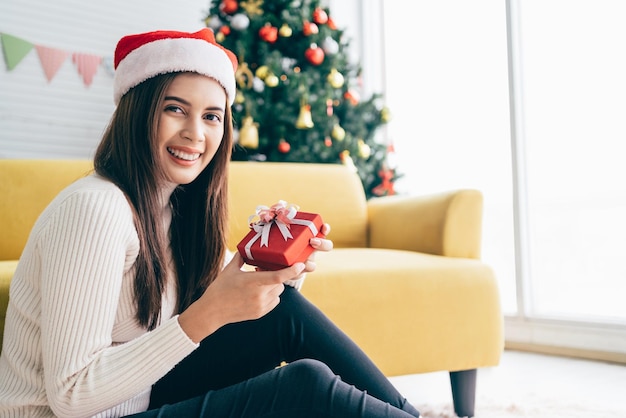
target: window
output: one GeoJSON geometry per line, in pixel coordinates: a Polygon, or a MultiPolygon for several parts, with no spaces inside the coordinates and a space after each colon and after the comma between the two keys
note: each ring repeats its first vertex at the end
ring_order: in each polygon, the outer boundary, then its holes
{"type": "Polygon", "coordinates": [[[626,127],[623,122],[626,111],[626,55],[624,51],[626,4],[618,0],[586,1],[545,0],[519,2],[518,13],[522,104],[525,152],[526,208],[528,219],[529,285],[528,315],[586,321],[626,323],[626,304],[622,301],[626,291],[626,265],[623,261],[626,245],[626,166],[623,161],[622,143],[626,138],[626,127]]]}
{"type": "Polygon", "coordinates": [[[392,115],[387,134],[395,145],[399,167],[404,176],[398,183],[399,191],[411,194],[425,194],[466,187],[482,190],[484,197],[484,222],[483,259],[494,268],[499,279],[504,310],[512,314],[516,313],[513,214],[513,193],[509,112],[505,7],[500,2],[482,1],[445,0],[436,2],[410,2],[399,7],[399,2],[384,2],[386,97],[392,115]]]}
{"type": "Polygon", "coordinates": [[[626,132],[622,116],[626,114],[626,50],[622,45],[626,35],[626,4],[618,0],[551,0],[535,1],[511,0],[507,2],[446,0],[435,2],[383,2],[386,96],[393,117],[388,129],[388,138],[394,142],[400,169],[406,174],[397,187],[405,193],[422,194],[463,187],[478,188],[485,197],[483,248],[483,260],[492,266],[498,276],[506,322],[505,332],[508,344],[531,344],[535,346],[567,347],[580,354],[606,352],[616,354],[622,362],[626,357],[626,266],[621,260],[626,248],[626,170],[620,152],[626,132]]]}

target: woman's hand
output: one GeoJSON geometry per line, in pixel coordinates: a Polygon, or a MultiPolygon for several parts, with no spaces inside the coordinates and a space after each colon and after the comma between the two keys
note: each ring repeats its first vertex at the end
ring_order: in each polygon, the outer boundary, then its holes
{"type": "Polygon", "coordinates": [[[284,289],[284,282],[294,279],[304,271],[305,263],[297,263],[290,267],[275,271],[242,271],[243,259],[239,253],[235,253],[231,261],[211,284],[200,298],[179,315],[179,322],[181,327],[193,341],[197,343],[224,325],[231,323],[257,319],[265,315],[277,306],[280,301],[279,297],[284,289]]]}
{"type": "MultiPolygon", "coordinates": [[[[303,272],[311,272],[315,270],[316,266],[315,259],[315,255],[317,251],[331,251],[333,248],[333,242],[327,239],[314,237],[310,239],[309,243],[315,250],[308,258],[305,263],[305,268],[303,272]]],[[[330,225],[325,223],[322,227],[322,235],[327,236],[330,232],[330,225]]]]}
{"type": "MultiPolygon", "coordinates": [[[[224,325],[231,323],[257,319],[263,316],[275,308],[280,301],[280,295],[284,289],[284,283],[301,277],[303,273],[314,271],[316,267],[315,256],[316,251],[331,251],[334,243],[328,239],[315,237],[310,239],[310,244],[315,250],[304,263],[298,263],[284,269],[273,271],[245,271],[241,269],[244,263],[242,256],[238,252],[234,254],[233,258],[208,288],[200,298],[179,315],[180,326],[194,342],[199,342],[224,325]]],[[[322,233],[326,236],[330,231],[330,227],[327,223],[322,226],[322,233]]]]}

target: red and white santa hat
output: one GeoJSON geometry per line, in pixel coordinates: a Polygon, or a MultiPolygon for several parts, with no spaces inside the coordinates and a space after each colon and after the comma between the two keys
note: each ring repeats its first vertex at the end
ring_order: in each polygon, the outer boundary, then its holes
{"type": "Polygon", "coordinates": [[[173,31],[159,31],[130,35],[121,38],[116,47],[114,61],[115,74],[114,79],[114,101],[117,106],[121,97],[134,87],[144,81],[157,75],[173,72],[195,72],[213,78],[223,86],[227,94],[230,105],[234,102],[236,91],[235,72],[237,68],[237,58],[233,53],[216,42],[213,31],[207,27],[193,33],[173,31]]]}

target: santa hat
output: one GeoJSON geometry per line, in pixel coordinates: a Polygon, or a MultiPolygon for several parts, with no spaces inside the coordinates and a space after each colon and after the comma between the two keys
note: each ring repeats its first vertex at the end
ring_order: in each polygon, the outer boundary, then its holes
{"type": "Polygon", "coordinates": [[[236,92],[235,73],[237,66],[237,58],[233,53],[217,43],[212,30],[207,27],[194,33],[171,31],[159,31],[130,35],[121,38],[116,47],[114,61],[115,74],[114,81],[114,101],[117,106],[121,97],[135,86],[148,79],[161,74],[176,72],[195,72],[213,78],[223,86],[228,96],[229,104],[233,104],[236,92]]]}

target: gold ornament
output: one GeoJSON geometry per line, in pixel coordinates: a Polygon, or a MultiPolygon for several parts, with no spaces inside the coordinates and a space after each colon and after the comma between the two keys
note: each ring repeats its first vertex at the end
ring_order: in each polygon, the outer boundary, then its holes
{"type": "Polygon", "coordinates": [[[242,146],[249,149],[257,149],[259,144],[258,129],[258,123],[254,123],[252,116],[247,116],[243,118],[241,129],[240,127],[239,144],[242,146]]]}
{"type": "Polygon", "coordinates": [[[335,88],[340,88],[343,86],[344,82],[344,77],[337,69],[333,68],[332,68],[327,78],[327,80],[332,87],[335,88]]]}
{"type": "Polygon", "coordinates": [[[358,139],[358,148],[359,156],[364,159],[368,159],[371,155],[371,149],[369,145],[365,143],[362,139],[358,139]]]}
{"type": "Polygon", "coordinates": [[[313,128],[314,124],[312,118],[310,105],[306,104],[301,106],[300,110],[299,115],[296,122],[296,128],[301,129],[308,129],[313,128]]]}
{"type": "Polygon", "coordinates": [[[246,10],[247,14],[251,16],[254,15],[259,15],[263,14],[263,9],[262,11],[261,7],[263,4],[264,0],[249,0],[245,1],[242,1],[240,4],[241,7],[246,10]]]}
{"type": "Polygon", "coordinates": [[[270,74],[270,70],[268,66],[266,65],[260,65],[255,72],[256,77],[257,77],[262,80],[263,80],[270,74]]]}
{"type": "Polygon", "coordinates": [[[390,121],[391,117],[391,113],[389,109],[390,108],[384,107],[383,108],[381,111],[381,120],[383,123],[387,123],[390,121]]]}
{"type": "Polygon", "coordinates": [[[225,37],[224,33],[220,31],[215,36],[216,41],[219,43],[223,43],[225,39],[225,37]]]}
{"type": "Polygon", "coordinates": [[[283,23],[280,28],[279,31],[279,35],[286,38],[292,36],[292,29],[287,23],[283,23]]]}
{"type": "Polygon", "coordinates": [[[271,73],[265,78],[265,84],[269,87],[275,87],[279,84],[279,80],[277,76],[271,73]]]}
{"type": "Polygon", "coordinates": [[[250,89],[253,85],[253,73],[249,68],[247,62],[242,62],[238,67],[235,73],[235,77],[238,85],[241,88],[245,88],[250,89]]]}
{"type": "Polygon", "coordinates": [[[338,141],[343,141],[346,135],[345,131],[339,124],[335,124],[332,129],[331,134],[332,138],[333,138],[338,141]]]}
{"type": "Polygon", "coordinates": [[[238,89],[236,93],[235,99],[235,103],[237,104],[241,104],[245,102],[245,97],[243,93],[238,89]]]}
{"type": "Polygon", "coordinates": [[[357,172],[358,170],[348,150],[345,150],[340,153],[340,159],[344,165],[345,165],[352,170],[352,171],[357,172]]]}

